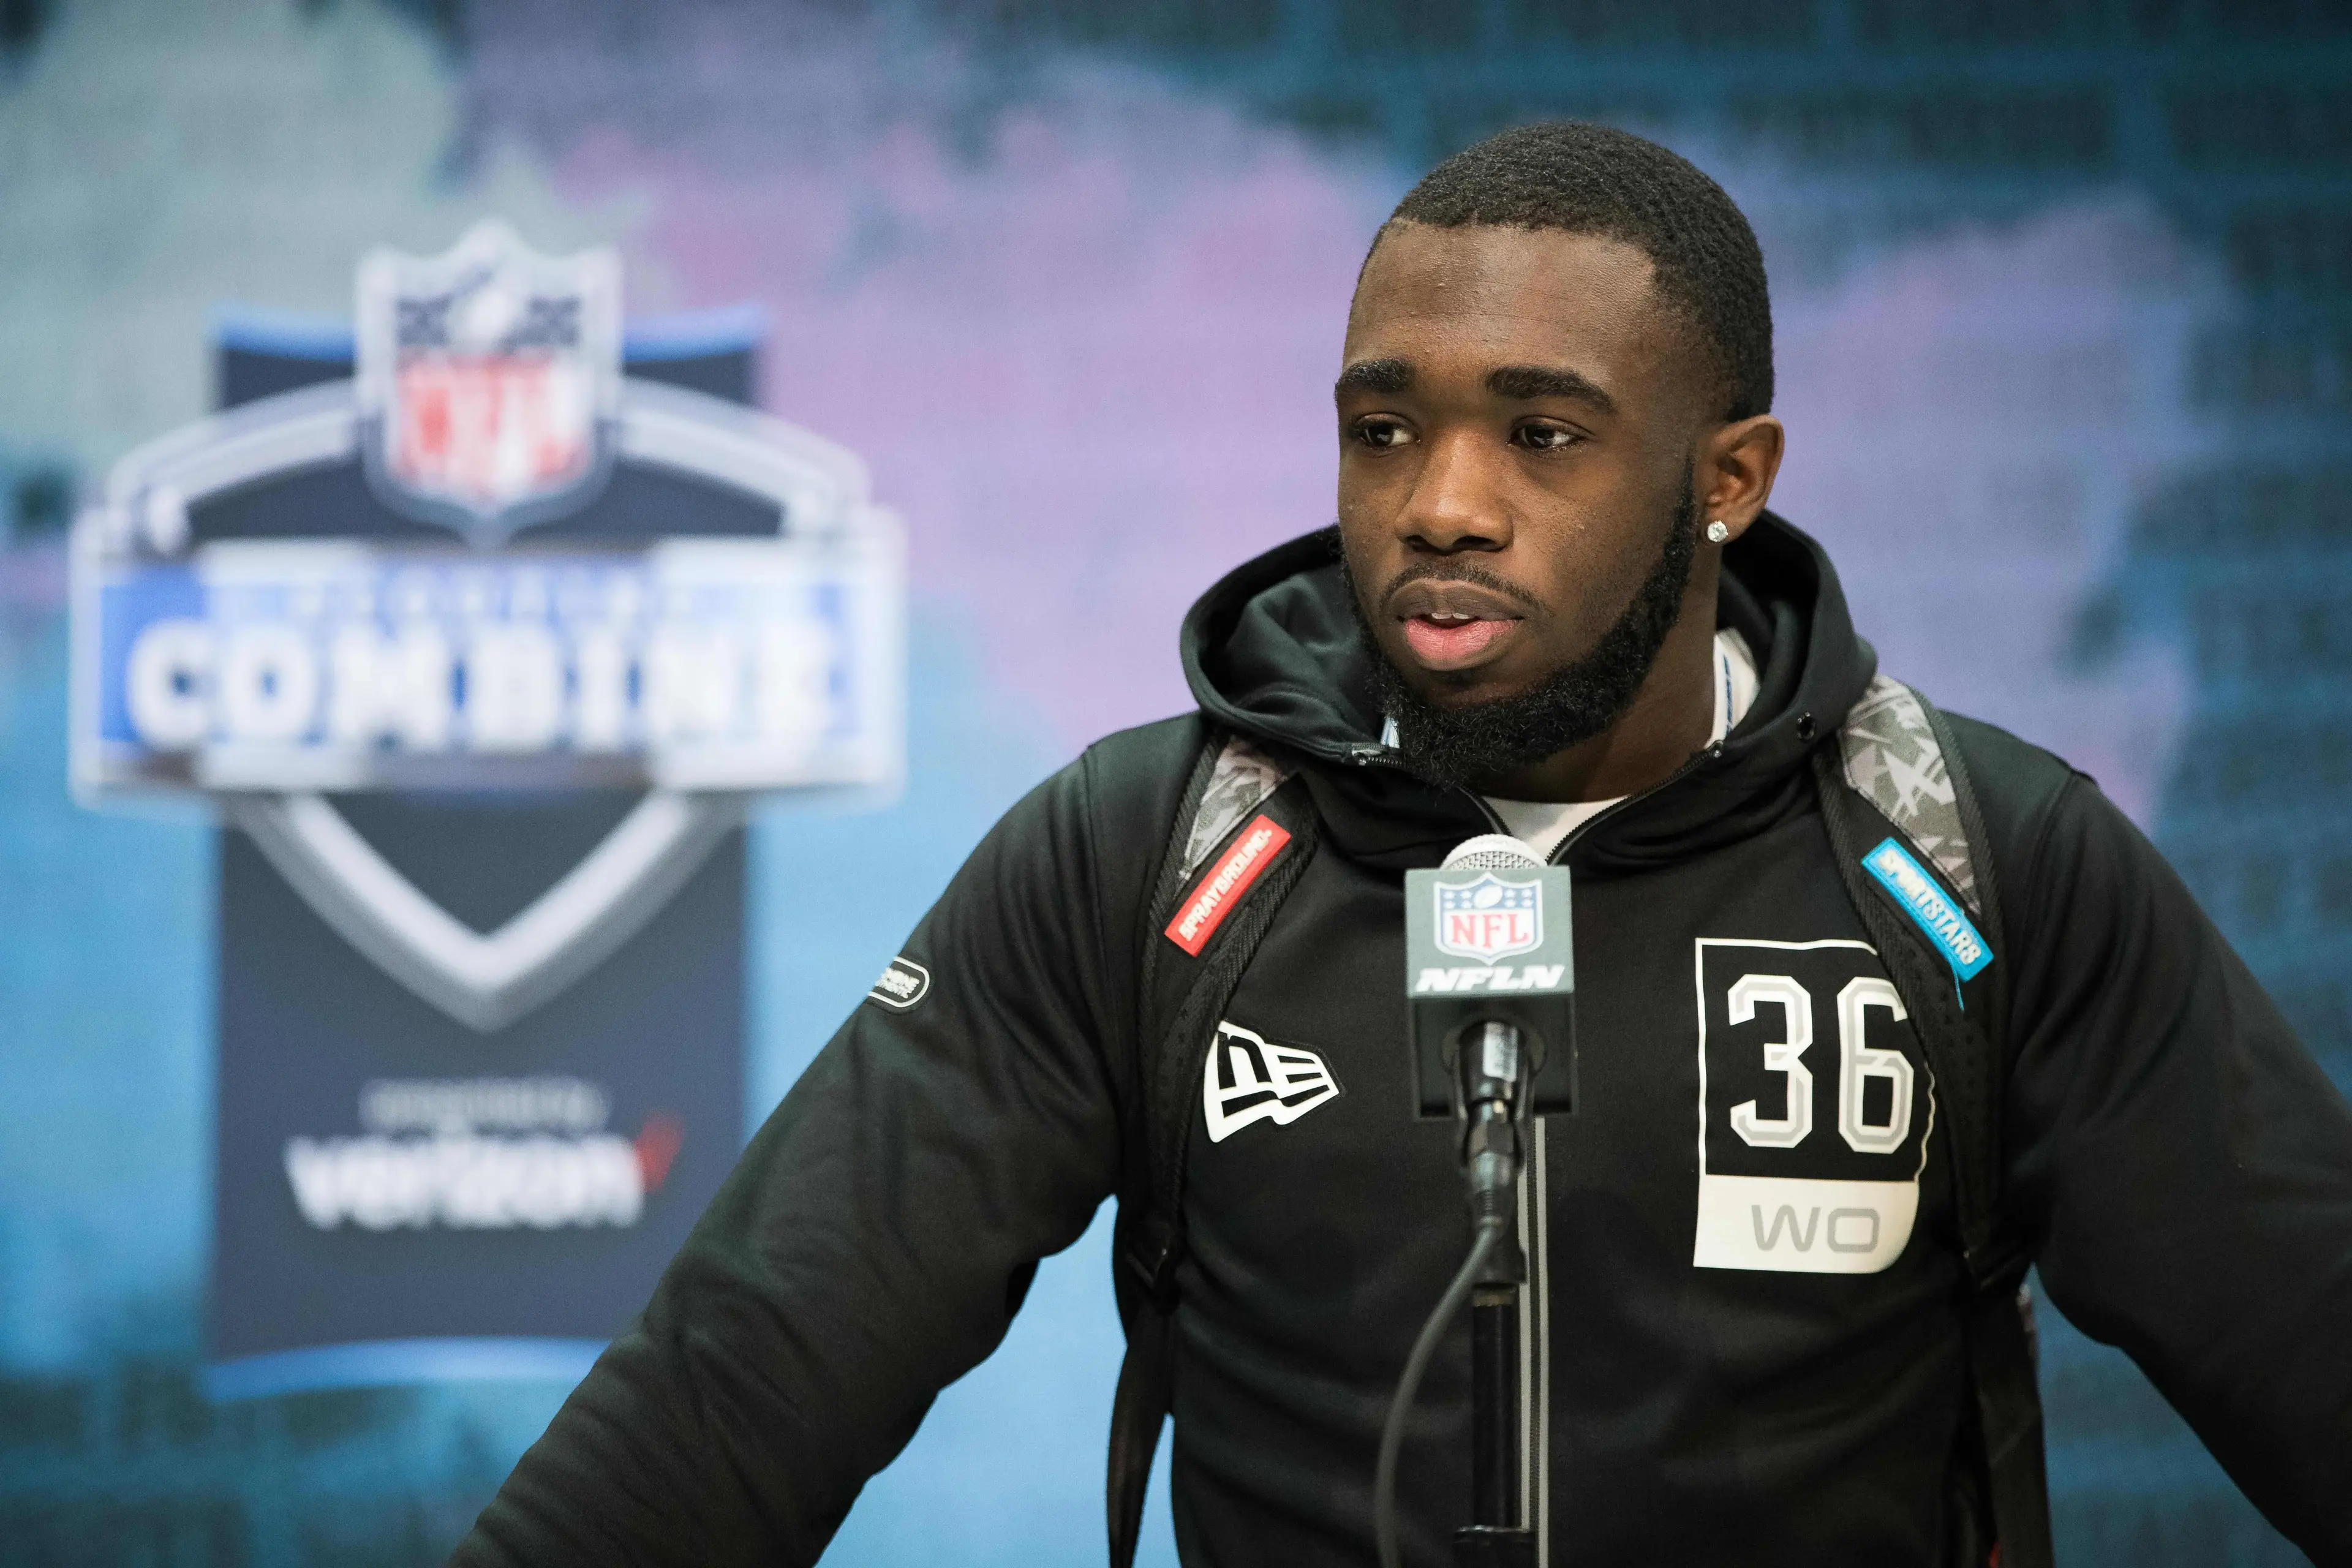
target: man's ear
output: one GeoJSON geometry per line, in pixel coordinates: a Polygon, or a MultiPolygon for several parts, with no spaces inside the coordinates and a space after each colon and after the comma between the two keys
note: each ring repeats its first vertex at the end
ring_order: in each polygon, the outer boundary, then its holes
{"type": "Polygon", "coordinates": [[[1765,508],[1784,452],[1785,428],[1769,413],[1722,425],[1701,439],[1696,486],[1702,499],[1702,521],[1710,542],[1726,543],[1741,536],[1765,508]]]}

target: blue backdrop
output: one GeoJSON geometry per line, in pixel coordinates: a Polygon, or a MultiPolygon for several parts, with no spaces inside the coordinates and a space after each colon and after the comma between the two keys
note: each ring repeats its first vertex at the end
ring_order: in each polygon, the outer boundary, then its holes
{"type": "MultiPolygon", "coordinates": [[[[1095,733],[1181,704],[1171,640],[1184,602],[1244,552],[1328,520],[1328,389],[1355,262],[1384,209],[1432,160],[1516,119],[1590,114],[1659,135],[1719,176],[1756,219],[1773,270],[1790,458],[1778,504],[1829,542],[1889,669],[2084,764],[2155,834],[2343,1083],[2351,1079],[2352,508],[2341,498],[2352,411],[2352,16],[2330,0],[16,0],[0,15],[0,1562],[399,1563],[436,1561],[564,1392],[511,1382],[207,1405],[195,1382],[210,1205],[215,855],[201,821],[88,814],[65,795],[64,521],[109,461],[211,405],[211,314],[224,304],[344,315],[355,258],[379,242],[437,252],[479,215],[503,214],[542,250],[618,245],[636,314],[758,300],[772,324],[762,404],[864,454],[909,526],[916,604],[908,791],[878,816],[770,810],[751,835],[750,1115],[773,1104],[995,813],[1095,733]]],[[[903,1458],[867,1489],[828,1562],[1080,1563],[1099,1559],[1099,1453],[1118,1349],[1103,1226],[1045,1268],[1000,1354],[944,1396],[903,1458]]],[[[2044,1317],[2053,1491],[2065,1561],[2141,1564],[2294,1562],[2125,1360],[2044,1317]]]]}

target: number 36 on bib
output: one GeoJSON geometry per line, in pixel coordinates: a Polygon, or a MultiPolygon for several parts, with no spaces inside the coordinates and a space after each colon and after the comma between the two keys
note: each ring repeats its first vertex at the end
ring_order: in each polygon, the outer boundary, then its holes
{"type": "Polygon", "coordinates": [[[1849,1274],[1879,1273],[1900,1257],[1913,1231],[1934,1111],[1933,1086],[1902,1002],[1870,945],[1843,939],[1799,943],[1699,938],[1696,944],[1700,1132],[1700,1166],[1693,1263],[1699,1268],[1849,1274]]]}

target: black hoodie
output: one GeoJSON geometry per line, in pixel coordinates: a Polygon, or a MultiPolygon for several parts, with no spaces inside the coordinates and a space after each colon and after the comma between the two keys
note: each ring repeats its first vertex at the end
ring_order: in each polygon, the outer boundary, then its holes
{"type": "MultiPolygon", "coordinates": [[[[1204,1049],[1308,1052],[1338,1089],[1286,1120],[1223,1116],[1209,1072],[1189,1145],[1174,1394],[1174,1518],[1188,1564],[1368,1562],[1373,1451],[1397,1371],[1467,1240],[1451,1126],[1415,1121],[1403,1030],[1402,872],[1494,826],[1474,797],[1419,783],[1378,743],[1381,725],[1328,531],[1287,544],[1225,578],[1187,616],[1181,653],[1201,712],[1109,737],[1031,794],[992,830],[908,941],[898,983],[857,1009],[761,1130],[629,1332],[610,1348],[482,1516],[459,1563],[813,1562],[866,1481],[906,1444],[935,1394],[999,1342],[1037,1264],[1082,1233],[1132,1150],[1137,988],[1153,873],[1208,724],[1243,734],[1304,771],[1323,837],[1204,1049]]],[[[1726,552],[1721,616],[1758,651],[1761,689],[1745,721],[1664,785],[1592,819],[1559,850],[1574,872],[1580,1109],[1529,1140],[1531,1500],[1548,1563],[1937,1563],[1949,1552],[1964,1385],[1948,1143],[1925,1058],[1831,860],[1808,765],[1875,673],[1820,548],[1769,515],[1726,552]],[[1874,1194],[1868,1209],[1780,1203],[1790,1181],[1874,1194]]],[[[2055,1302],[2088,1333],[2129,1351],[2270,1520],[2320,1563],[2352,1563],[2352,1113],[2159,856],[2082,773],[1989,725],[1953,721],[1980,804],[2007,934],[2006,1195],[2055,1302]]],[[[1409,1439],[1401,1493],[1410,1560],[1437,1564],[1467,1501],[1466,1328],[1432,1369],[1409,1439]]]]}

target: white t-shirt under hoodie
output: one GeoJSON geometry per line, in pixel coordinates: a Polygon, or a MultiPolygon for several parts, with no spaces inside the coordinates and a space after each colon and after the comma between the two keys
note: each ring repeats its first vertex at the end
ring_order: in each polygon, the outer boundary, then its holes
{"type": "MultiPolygon", "coordinates": [[[[1582,824],[1622,801],[1622,796],[1605,800],[1569,802],[1532,802],[1487,797],[1487,804],[1510,832],[1548,861],[1564,840],[1582,824]]],[[[1737,630],[1723,628],[1715,637],[1717,673],[1713,726],[1708,744],[1721,742],[1746,715],[1757,694],[1759,678],[1754,658],[1743,637],[1737,630]]]]}

